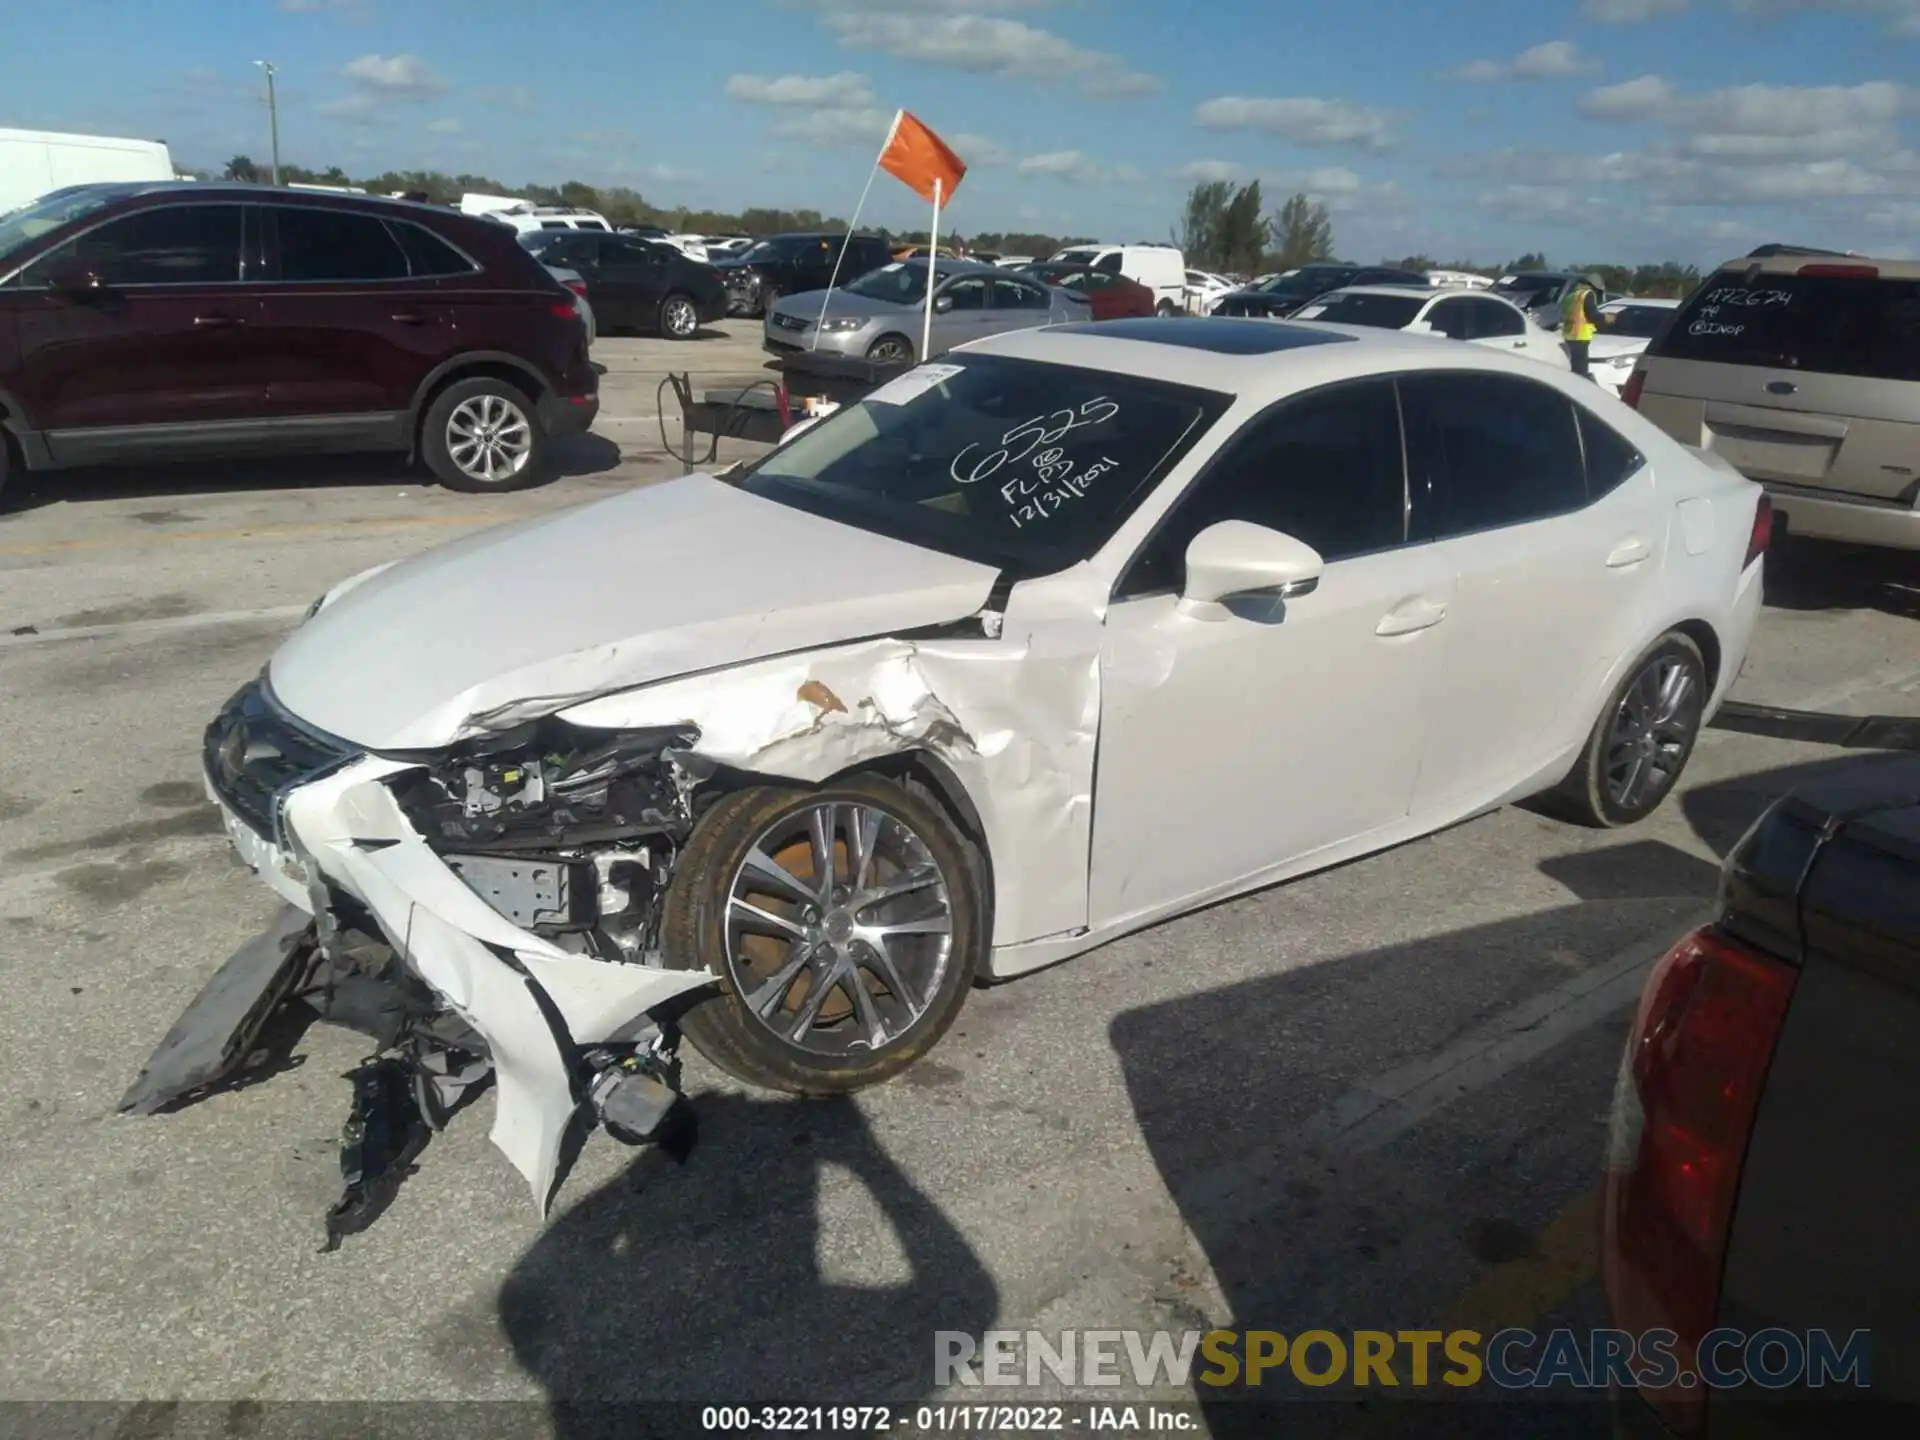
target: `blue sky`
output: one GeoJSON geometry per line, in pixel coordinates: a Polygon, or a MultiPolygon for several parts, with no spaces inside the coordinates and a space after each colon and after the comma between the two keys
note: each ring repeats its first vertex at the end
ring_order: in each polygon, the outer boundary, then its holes
{"type": "MultiPolygon", "coordinates": [[[[1361,259],[1412,252],[1493,262],[1536,248],[1559,260],[1710,260],[1767,239],[1920,255],[1920,0],[1459,0],[1426,8],[1380,0],[1314,4],[1268,0],[670,0],[167,0],[65,0],[11,16],[0,124],[166,138],[181,164],[217,165],[237,151],[264,161],[269,147],[256,58],[279,65],[283,157],[358,173],[419,167],[488,173],[512,184],[570,178],[635,185],[653,201],[732,209],[755,203],[849,212],[895,107],[908,107],[948,139],[973,168],[947,213],[959,230],[1031,228],[1130,240],[1166,237],[1193,178],[1260,178],[1273,203],[1302,188],[1328,202],[1340,252],[1361,259]]],[[[874,223],[913,225],[923,212],[907,190],[883,176],[866,211],[874,223]]]]}

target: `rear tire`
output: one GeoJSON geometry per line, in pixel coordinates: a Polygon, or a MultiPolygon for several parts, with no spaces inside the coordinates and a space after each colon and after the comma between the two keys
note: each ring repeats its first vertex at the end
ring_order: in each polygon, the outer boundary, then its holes
{"type": "Polygon", "coordinates": [[[1160,318],[1170,318],[1178,314],[1176,307],[1168,300],[1162,299],[1157,303],[1155,313],[1160,318]]]}
{"type": "Polygon", "coordinates": [[[720,983],[681,1017],[683,1033],[706,1057],[743,1082],[808,1096],[845,1093],[888,1080],[936,1045],[957,1017],[989,946],[988,902],[967,842],[945,812],[924,796],[878,776],[852,776],[817,790],[761,786],[728,794],[707,813],[678,858],[662,918],[662,945],[673,968],[710,970],[720,983]]]}
{"type": "Polygon", "coordinates": [[[422,422],[419,449],[429,469],[449,489],[471,493],[502,493],[524,488],[543,479],[546,440],[534,401],[518,387],[489,375],[457,381],[435,397],[422,422]]]}
{"type": "Polygon", "coordinates": [[[669,340],[682,341],[692,339],[699,327],[698,310],[693,300],[684,294],[676,292],[666,295],[661,304],[658,320],[661,335],[669,340]]]}
{"type": "Polygon", "coordinates": [[[1665,635],[1637,661],[1609,698],[1575,766],[1559,785],[1542,797],[1545,808],[1573,822],[1595,828],[1615,828],[1635,823],[1651,814],[1673,790],[1695,747],[1709,696],[1706,667],[1697,643],[1675,630],[1665,635]]]}

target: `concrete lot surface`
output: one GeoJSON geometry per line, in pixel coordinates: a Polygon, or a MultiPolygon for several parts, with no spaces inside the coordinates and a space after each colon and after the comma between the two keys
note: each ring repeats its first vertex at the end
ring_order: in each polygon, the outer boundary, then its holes
{"type": "MultiPolygon", "coordinates": [[[[35,476],[0,520],[0,1098],[0,1206],[9,1218],[0,1263],[0,1396],[13,1399],[651,1399],[878,1402],[929,1395],[935,1329],[1440,1328],[1598,1319],[1591,1236],[1605,1113],[1631,1003],[1653,955],[1711,899],[1719,856],[1793,778],[1864,757],[1720,732],[1704,737],[1680,795],[1638,829],[1597,835],[1513,807],[1384,854],[1175,921],[1026,979],[974,993],[951,1036],[902,1081],[839,1104],[748,1093],[690,1059],[702,1143],[683,1168],[594,1137],[543,1225],[517,1175],[488,1144],[489,1096],[431,1145],[387,1216],[336,1254],[317,1253],[359,1041],[341,1030],[310,1029],[289,1071],[167,1117],[127,1120],[113,1106],[149,1050],[216,965],[272,915],[267,891],[234,863],[201,792],[196,742],[217,704],[259,668],[314,595],[346,574],[462,532],[680,473],[660,448],[652,396],[666,366],[689,364],[716,384],[758,373],[757,326],[735,322],[740,338],[602,341],[604,416],[547,489],[493,499],[444,493],[388,461],[322,461],[35,476]]],[[[1920,713],[1920,606],[1904,559],[1805,551],[1786,558],[1739,693],[1748,698],[1861,713],[1920,713]]],[[[1606,1434],[1598,1406],[1568,1406],[1567,1430],[1606,1434]]]]}

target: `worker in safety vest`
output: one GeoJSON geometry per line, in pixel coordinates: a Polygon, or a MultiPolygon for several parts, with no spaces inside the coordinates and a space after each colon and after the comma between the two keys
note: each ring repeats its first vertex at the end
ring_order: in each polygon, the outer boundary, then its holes
{"type": "Polygon", "coordinates": [[[1595,296],[1603,287],[1597,276],[1590,275],[1570,282],[1561,300],[1561,329],[1573,372],[1591,379],[1589,364],[1589,345],[1596,331],[1596,317],[1595,296]]]}

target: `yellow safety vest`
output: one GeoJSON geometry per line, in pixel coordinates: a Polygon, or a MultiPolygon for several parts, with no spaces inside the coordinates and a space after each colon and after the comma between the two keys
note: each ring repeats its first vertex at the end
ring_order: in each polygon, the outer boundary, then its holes
{"type": "Polygon", "coordinates": [[[1596,332],[1586,303],[1590,294],[1589,287],[1576,283],[1562,300],[1562,332],[1565,339],[1576,342],[1590,341],[1596,332]]]}

